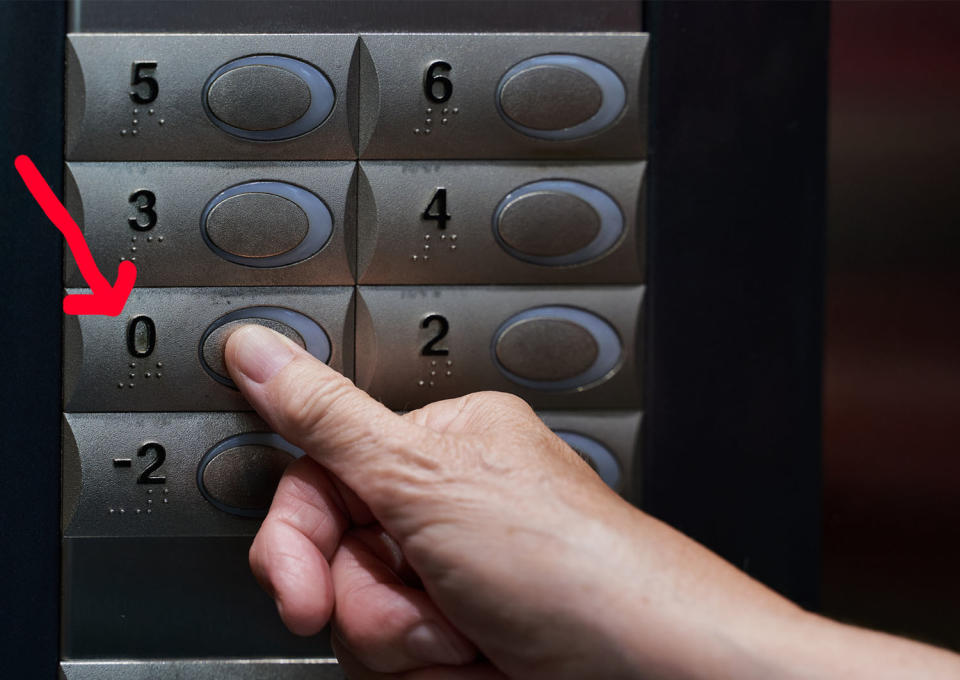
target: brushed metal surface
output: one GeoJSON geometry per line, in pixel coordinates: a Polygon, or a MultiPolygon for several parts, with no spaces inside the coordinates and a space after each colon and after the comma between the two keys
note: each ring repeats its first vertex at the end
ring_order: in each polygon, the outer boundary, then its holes
{"type": "Polygon", "coordinates": [[[500,92],[500,105],[506,115],[521,125],[541,130],[561,129],[571,127],[587,120],[599,110],[603,97],[600,87],[586,75],[579,71],[564,67],[547,65],[530,68],[510,77],[503,85],[500,92]]]}
{"type": "Polygon", "coordinates": [[[597,358],[599,349],[596,340],[588,330],[570,321],[562,319],[541,318],[523,320],[509,327],[496,339],[495,350],[498,361],[510,372],[531,380],[552,381],[575,377],[588,369],[597,358]]]}
{"type": "Polygon", "coordinates": [[[90,34],[69,34],[67,43],[66,160],[329,160],[354,158],[356,154],[349,120],[356,116],[347,100],[356,86],[357,69],[353,57],[358,39],[356,35],[336,34],[312,35],[280,34],[90,34]],[[213,71],[234,60],[256,54],[279,54],[303,61],[319,70],[331,84],[336,96],[332,112],[319,126],[295,138],[268,142],[251,141],[230,134],[211,123],[203,107],[203,86],[213,71]],[[145,60],[158,64],[152,75],[159,85],[156,100],[142,105],[130,100],[132,63],[145,60]]]}
{"type": "Polygon", "coordinates": [[[332,348],[329,365],[351,377],[353,368],[353,289],[348,287],[313,287],[309,288],[134,288],[123,314],[117,317],[95,316],[66,316],[64,323],[64,410],[68,412],[251,410],[239,392],[214,380],[205,371],[201,363],[199,345],[203,334],[212,323],[226,314],[243,308],[267,306],[287,308],[303,314],[318,324],[329,338],[332,348]],[[134,357],[128,351],[126,340],[127,323],[139,316],[149,316],[156,326],[156,346],[148,357],[134,357]]]}
{"type": "Polygon", "coordinates": [[[594,239],[600,229],[600,218],[595,209],[587,202],[573,195],[560,192],[542,191],[524,195],[507,204],[497,217],[496,230],[505,243],[524,254],[539,256],[550,256],[565,255],[585,247],[594,239]]]}
{"type": "Polygon", "coordinates": [[[637,33],[599,34],[438,34],[362,34],[359,55],[360,86],[359,151],[362,159],[575,159],[646,158],[647,97],[646,58],[648,35],[637,33]],[[501,78],[512,66],[530,57],[557,52],[579,55],[601,63],[613,70],[626,87],[626,105],[617,120],[592,136],[568,140],[546,140],[523,134],[507,123],[498,110],[497,91],[501,78]],[[440,103],[428,100],[423,83],[428,69],[436,60],[448,63],[451,70],[439,72],[453,84],[450,98],[440,103]]]}
{"type": "MultiPolygon", "coordinates": [[[[362,284],[568,284],[643,283],[645,256],[644,189],[645,161],[626,161],[595,163],[553,163],[422,161],[361,161],[358,183],[358,281],[362,284]],[[520,186],[548,178],[580,182],[608,193],[623,215],[623,234],[611,248],[582,264],[562,267],[536,265],[513,256],[497,242],[495,216],[502,199],[520,186]],[[435,223],[422,217],[440,187],[446,190],[448,221],[443,231],[435,223]]],[[[552,225],[544,220],[534,228],[549,231],[552,225]]],[[[547,212],[542,218],[549,221],[553,213],[547,212]]]]}
{"type": "MultiPolygon", "coordinates": [[[[65,206],[81,227],[98,267],[108,275],[122,258],[135,261],[138,287],[244,285],[352,285],[356,242],[355,162],[279,163],[209,162],[205,163],[107,162],[101,163],[67,163],[65,170],[65,206]],[[299,262],[278,268],[259,268],[231,262],[217,255],[204,241],[201,220],[204,209],[213,198],[229,187],[256,181],[282,181],[309,191],[323,202],[332,217],[332,234],[319,252],[299,262]],[[140,215],[129,197],[144,188],[155,196],[156,225],[148,231],[137,231],[127,221],[140,215]]],[[[67,286],[86,286],[72,256],[64,257],[64,278],[67,286]]]]}
{"type": "Polygon", "coordinates": [[[267,193],[246,192],[226,199],[216,204],[207,215],[204,225],[207,235],[216,246],[229,253],[243,257],[268,257],[288,252],[300,244],[307,234],[309,227],[308,217],[296,203],[280,196],[267,193]]]}
{"type": "Polygon", "coordinates": [[[345,676],[334,659],[264,658],[245,659],[172,659],[147,661],[133,660],[63,661],[60,665],[60,680],[156,680],[160,679],[235,680],[343,680],[345,676]]]}
{"type": "Polygon", "coordinates": [[[439,399],[451,398],[479,390],[495,390],[516,393],[538,409],[637,409],[641,403],[641,308],[644,286],[605,286],[556,288],[507,286],[492,287],[474,286],[447,287],[359,286],[357,299],[356,384],[395,410],[408,410],[439,399]],[[620,339],[623,357],[607,378],[585,389],[551,392],[523,387],[508,379],[496,364],[492,345],[495,333],[506,320],[523,310],[550,305],[562,305],[587,310],[610,324],[620,339]],[[440,333],[440,322],[425,323],[430,315],[441,315],[448,321],[448,333],[431,348],[448,351],[443,355],[423,355],[426,345],[440,333]]]}
{"type": "Polygon", "coordinates": [[[256,65],[237,67],[226,72],[215,79],[206,93],[207,101],[212,113],[224,123],[246,130],[271,130],[289,125],[301,117],[310,106],[311,96],[305,82],[292,72],[270,65],[256,65]]]}

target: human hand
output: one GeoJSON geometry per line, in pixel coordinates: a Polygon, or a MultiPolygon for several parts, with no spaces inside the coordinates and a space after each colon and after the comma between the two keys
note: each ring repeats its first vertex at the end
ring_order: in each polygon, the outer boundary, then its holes
{"type": "Polygon", "coordinates": [[[831,677],[829,663],[819,675],[806,647],[793,648],[794,639],[816,647],[833,624],[806,614],[687,538],[628,504],[607,488],[584,461],[544,425],[521,399],[501,393],[479,393],[433,404],[402,416],[396,415],[289,340],[260,326],[245,326],[228,338],[226,360],[232,379],[270,426],[308,454],[288,467],[250,552],[250,565],[261,584],[274,598],[283,621],[293,632],[309,636],[331,623],[335,650],[349,678],[488,680],[503,678],[749,678],[802,677],[787,672],[793,656],[803,659],[804,677],[831,677]]]}

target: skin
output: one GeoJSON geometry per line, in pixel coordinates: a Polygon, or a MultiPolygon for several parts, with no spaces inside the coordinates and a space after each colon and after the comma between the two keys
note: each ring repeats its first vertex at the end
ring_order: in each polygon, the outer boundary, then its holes
{"type": "Polygon", "coordinates": [[[476,393],[397,416],[283,336],[258,326],[244,326],[229,338],[225,352],[230,374],[248,400],[276,431],[308,454],[288,467],[250,552],[251,569],[277,605],[282,620],[295,634],[312,635],[331,622],[335,652],[350,679],[457,680],[600,678],[684,679],[960,678],[960,657],[943,650],[838,624],[799,609],[693,541],[623,501],[517,397],[498,393],[476,393]]]}

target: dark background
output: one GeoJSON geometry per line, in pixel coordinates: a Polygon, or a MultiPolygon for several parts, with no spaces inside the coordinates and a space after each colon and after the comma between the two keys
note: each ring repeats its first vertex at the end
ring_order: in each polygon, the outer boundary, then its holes
{"type": "Polygon", "coordinates": [[[848,621],[916,637],[960,650],[960,212],[960,3],[894,2],[834,2],[831,7],[829,131],[828,260],[825,362],[822,611],[848,621]]]}

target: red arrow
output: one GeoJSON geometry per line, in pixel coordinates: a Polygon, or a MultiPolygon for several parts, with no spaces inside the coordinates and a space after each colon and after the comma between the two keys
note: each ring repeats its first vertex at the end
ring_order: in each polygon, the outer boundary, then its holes
{"type": "Polygon", "coordinates": [[[122,312],[136,279],[136,267],[131,261],[121,261],[116,282],[112,287],[100,272],[79,227],[62,204],[56,197],[29,157],[20,154],[15,160],[15,166],[31,194],[54,225],[63,235],[92,294],[74,294],[66,296],[63,302],[63,309],[66,314],[81,315],[98,315],[117,316],[122,312]]]}

